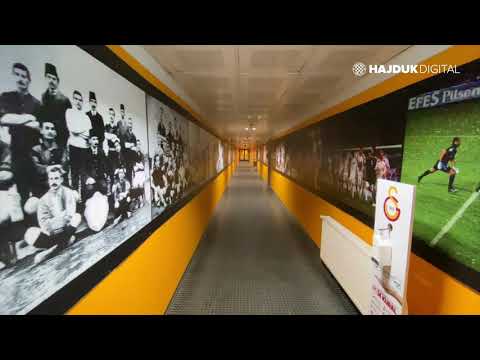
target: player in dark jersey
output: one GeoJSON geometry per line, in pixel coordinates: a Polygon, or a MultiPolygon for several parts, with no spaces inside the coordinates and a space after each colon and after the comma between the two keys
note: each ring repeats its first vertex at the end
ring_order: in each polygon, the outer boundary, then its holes
{"type": "Polygon", "coordinates": [[[459,137],[455,137],[452,142],[451,146],[446,149],[443,149],[440,155],[440,158],[431,169],[425,171],[422,175],[418,177],[418,184],[426,176],[434,173],[439,170],[449,174],[449,179],[448,190],[451,194],[457,191],[453,185],[457,171],[455,168],[456,163],[455,158],[456,155],[461,142],[459,137]],[[450,166],[451,163],[454,166],[450,166]]]}

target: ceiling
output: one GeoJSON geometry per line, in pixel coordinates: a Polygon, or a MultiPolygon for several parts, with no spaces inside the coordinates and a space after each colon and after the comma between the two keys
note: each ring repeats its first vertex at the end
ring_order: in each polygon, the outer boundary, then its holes
{"type": "Polygon", "coordinates": [[[353,64],[360,61],[369,64],[383,64],[410,46],[405,45],[385,46],[351,45],[287,46],[283,45],[253,46],[219,46],[207,45],[185,46],[144,45],[145,50],[159,63],[186,92],[197,105],[208,124],[222,136],[239,144],[256,142],[260,143],[280,132],[292,127],[305,120],[306,114],[310,114],[358,80],[354,76],[351,70],[353,64]],[[256,131],[244,130],[251,125],[256,131]]]}

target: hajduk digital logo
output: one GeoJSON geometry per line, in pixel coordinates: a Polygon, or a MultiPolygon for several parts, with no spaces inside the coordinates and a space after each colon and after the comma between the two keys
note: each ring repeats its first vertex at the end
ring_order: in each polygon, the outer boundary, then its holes
{"type": "Polygon", "coordinates": [[[360,77],[365,75],[367,72],[367,67],[364,63],[358,62],[354,64],[352,68],[353,74],[360,77]]]}
{"type": "Polygon", "coordinates": [[[367,65],[360,62],[356,62],[352,68],[354,75],[360,77],[366,74],[398,74],[402,73],[407,74],[436,74],[447,73],[460,74],[455,65],[445,64],[429,64],[431,65],[423,64],[417,64],[399,65],[395,64],[385,65],[367,65]]]}
{"type": "Polygon", "coordinates": [[[398,194],[398,190],[395,186],[391,186],[388,191],[388,196],[385,200],[384,203],[384,213],[387,218],[388,219],[393,222],[398,220],[400,216],[401,212],[397,198],[394,196],[398,194]]]}

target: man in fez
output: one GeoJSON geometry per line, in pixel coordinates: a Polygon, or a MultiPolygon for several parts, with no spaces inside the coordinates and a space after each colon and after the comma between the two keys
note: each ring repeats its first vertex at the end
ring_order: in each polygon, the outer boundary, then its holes
{"type": "Polygon", "coordinates": [[[103,228],[107,220],[109,209],[109,202],[107,197],[108,193],[108,162],[106,157],[100,144],[99,138],[94,129],[90,129],[90,146],[88,159],[86,167],[85,199],[85,211],[84,215],[89,228],[98,232],[103,228]]]}
{"type": "Polygon", "coordinates": [[[86,166],[86,183],[85,190],[86,188],[85,197],[86,199],[90,198],[94,192],[98,191],[104,195],[107,195],[108,190],[107,179],[108,179],[109,167],[108,161],[101,146],[99,137],[94,129],[90,129],[90,140],[89,142],[90,146],[86,166]]]}
{"type": "Polygon", "coordinates": [[[133,168],[135,164],[136,154],[137,139],[133,131],[133,122],[131,118],[129,118],[127,124],[127,129],[123,136],[120,136],[120,140],[122,144],[122,151],[123,151],[126,163],[126,171],[127,171],[126,175],[129,182],[132,183],[133,168]]]}
{"type": "Polygon", "coordinates": [[[87,114],[91,121],[92,128],[94,133],[98,138],[100,144],[103,144],[105,137],[105,126],[103,121],[103,117],[97,112],[97,101],[96,96],[94,92],[90,91],[89,94],[90,111],[87,114]]]}
{"type": "Polygon", "coordinates": [[[49,63],[45,63],[45,78],[47,82],[47,90],[43,93],[41,98],[42,104],[40,111],[39,119],[41,123],[46,122],[53,123],[57,132],[57,144],[62,148],[66,148],[66,144],[68,139],[69,133],[67,128],[65,114],[67,109],[71,109],[72,105],[68,97],[65,96],[59,89],[59,78],[56,67],[49,63]]]}
{"type": "Polygon", "coordinates": [[[125,108],[124,104],[121,104],[120,107],[120,112],[121,116],[119,121],[118,122],[117,127],[118,125],[118,134],[117,134],[120,138],[124,136],[126,134],[127,130],[127,120],[125,114],[125,108]]]}

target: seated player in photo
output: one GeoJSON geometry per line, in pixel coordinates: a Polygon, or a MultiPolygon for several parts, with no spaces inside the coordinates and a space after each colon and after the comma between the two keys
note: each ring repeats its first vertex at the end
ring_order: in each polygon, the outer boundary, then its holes
{"type": "Polygon", "coordinates": [[[132,192],[132,197],[135,203],[135,209],[143,207],[144,203],[144,185],[146,180],[145,171],[145,156],[141,150],[141,143],[139,139],[137,139],[135,164],[133,168],[133,176],[132,187],[131,194],[132,192]]]}
{"type": "Polygon", "coordinates": [[[72,244],[75,240],[75,233],[81,221],[81,216],[77,211],[77,203],[79,200],[79,196],[77,192],[63,185],[64,179],[64,171],[60,165],[53,165],[47,169],[49,188],[48,192],[39,199],[38,206],[37,215],[39,227],[30,227],[25,234],[25,241],[30,245],[38,249],[46,250],[35,257],[35,263],[42,261],[54,251],[63,249],[72,244]]]}
{"type": "Polygon", "coordinates": [[[420,183],[423,178],[438,171],[439,170],[449,175],[448,192],[453,193],[457,191],[454,186],[455,177],[458,171],[455,166],[456,166],[456,162],[455,158],[459,147],[461,143],[460,137],[454,137],[450,146],[446,149],[442,149],[441,153],[439,158],[431,169],[427,170],[421,175],[418,178],[418,183],[420,183]]]}
{"type": "Polygon", "coordinates": [[[131,207],[130,209],[131,199],[130,194],[131,186],[129,182],[126,178],[126,172],[125,168],[118,168],[115,172],[115,181],[113,185],[112,190],[114,198],[114,213],[115,218],[114,220],[114,224],[118,224],[122,220],[131,216],[131,207]]]}
{"type": "Polygon", "coordinates": [[[49,189],[47,171],[47,167],[54,165],[61,165],[65,173],[68,173],[68,158],[66,150],[57,143],[57,132],[54,123],[48,121],[44,121],[41,126],[39,143],[34,146],[31,151],[32,163],[33,161],[35,174],[32,180],[32,195],[38,198],[42,197],[49,189]]]}
{"type": "Polygon", "coordinates": [[[84,216],[90,229],[98,232],[103,228],[107,220],[109,210],[108,193],[108,185],[109,179],[108,175],[109,169],[108,161],[100,145],[100,139],[96,131],[93,128],[90,132],[90,138],[89,142],[90,146],[87,162],[85,175],[86,181],[84,186],[85,190],[84,194],[85,208],[84,216]]]}
{"type": "Polygon", "coordinates": [[[6,266],[12,265],[17,261],[15,243],[22,238],[25,231],[23,223],[24,217],[21,202],[21,197],[17,190],[11,164],[11,153],[8,145],[4,142],[0,141],[0,231],[0,269],[6,266]]]}

